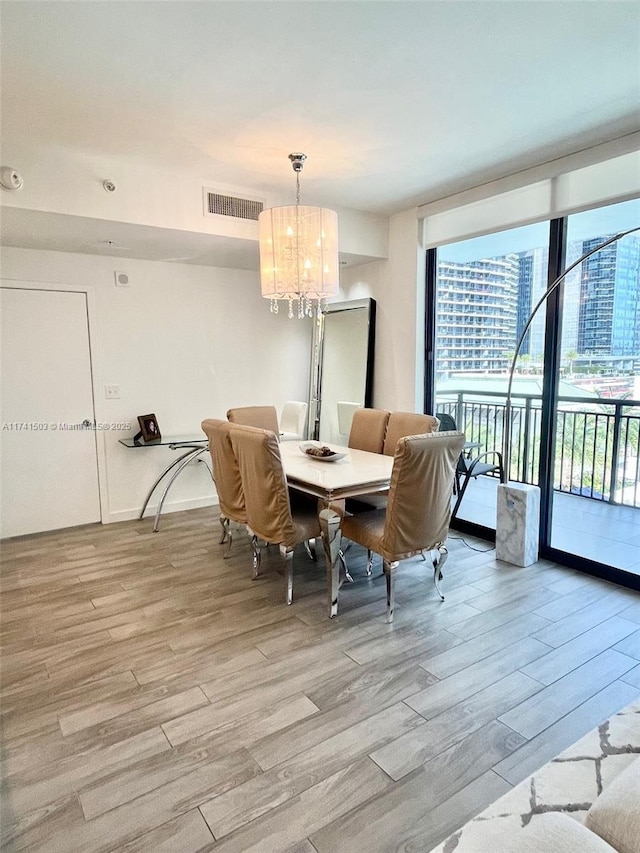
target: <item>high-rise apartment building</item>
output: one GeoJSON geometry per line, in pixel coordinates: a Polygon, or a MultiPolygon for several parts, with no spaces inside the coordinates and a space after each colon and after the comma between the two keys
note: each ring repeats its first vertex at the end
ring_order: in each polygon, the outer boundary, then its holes
{"type": "MultiPolygon", "coordinates": [[[[581,274],[581,299],[578,328],[578,350],[581,354],[597,356],[632,356],[640,353],[640,299],[638,287],[640,264],[640,241],[637,237],[611,244],[584,261],[581,274]]],[[[582,242],[582,251],[586,253],[607,238],[599,237],[582,242]]]]}
{"type": "MultiPolygon", "coordinates": [[[[519,340],[529,317],[534,304],[533,299],[534,271],[533,252],[518,253],[519,273],[519,282],[517,304],[517,317],[516,338],[519,340]]],[[[531,354],[531,330],[529,329],[522,343],[520,352],[527,355],[531,354]]]]}
{"type": "Polygon", "coordinates": [[[517,255],[511,254],[502,257],[466,262],[443,261],[439,263],[438,276],[437,345],[439,373],[460,372],[490,372],[503,371],[508,363],[508,353],[514,349],[516,336],[519,263],[517,255]]]}
{"type": "MultiPolygon", "coordinates": [[[[438,261],[437,337],[437,370],[440,375],[453,372],[501,372],[509,367],[510,357],[533,309],[547,288],[548,266],[548,247],[540,247],[517,253],[471,261],[438,261]]],[[[640,239],[634,237],[613,244],[593,255],[566,276],[562,285],[563,308],[561,358],[565,359],[570,352],[597,357],[636,355],[640,352],[640,239]]],[[[545,311],[542,307],[531,324],[520,351],[534,363],[542,359],[544,348],[545,311]]],[[[606,240],[606,235],[572,242],[567,246],[566,265],[570,266],[583,254],[606,240]]]]}
{"type": "MultiPolygon", "coordinates": [[[[519,339],[533,309],[546,289],[547,283],[548,257],[548,247],[540,247],[518,253],[519,266],[520,270],[517,303],[518,319],[516,341],[519,339]]],[[[545,317],[544,310],[540,310],[534,318],[520,350],[520,354],[529,356],[535,361],[542,358],[544,347],[544,339],[545,317]]]]}

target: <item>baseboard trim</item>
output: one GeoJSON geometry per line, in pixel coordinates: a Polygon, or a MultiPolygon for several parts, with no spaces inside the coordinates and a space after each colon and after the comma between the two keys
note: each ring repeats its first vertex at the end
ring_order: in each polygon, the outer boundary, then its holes
{"type": "MultiPolygon", "coordinates": [[[[219,502],[217,497],[208,496],[203,498],[191,499],[178,501],[166,502],[163,507],[162,515],[210,506],[218,506],[219,502]]],[[[102,520],[102,524],[109,524],[138,519],[140,511],[138,508],[109,512],[102,520]]],[[[151,505],[147,506],[144,518],[153,518],[157,510],[157,504],[151,505]]]]}

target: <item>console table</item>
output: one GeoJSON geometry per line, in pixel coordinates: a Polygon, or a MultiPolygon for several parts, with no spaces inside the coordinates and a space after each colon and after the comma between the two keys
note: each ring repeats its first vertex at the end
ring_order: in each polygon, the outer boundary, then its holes
{"type": "Polygon", "coordinates": [[[153,494],[167,475],[172,474],[165,482],[164,489],[155,514],[153,532],[157,532],[161,513],[165,499],[172,485],[180,473],[190,462],[197,460],[204,463],[211,474],[211,469],[207,461],[198,457],[209,451],[207,438],[200,438],[196,436],[164,436],[159,439],[147,442],[140,442],[131,437],[118,440],[121,444],[128,448],[133,448],[167,447],[172,450],[184,450],[185,452],[167,466],[156,479],[148,493],[139,516],[140,520],[144,516],[147,506],[153,494]]]}

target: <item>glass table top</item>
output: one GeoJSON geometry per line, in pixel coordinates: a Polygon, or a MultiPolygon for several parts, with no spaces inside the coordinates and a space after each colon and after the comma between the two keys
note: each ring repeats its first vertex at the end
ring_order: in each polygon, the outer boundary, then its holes
{"type": "Polygon", "coordinates": [[[170,445],[179,446],[197,446],[206,447],[208,442],[207,438],[203,434],[195,435],[182,435],[162,436],[161,438],[146,442],[141,439],[135,441],[133,436],[126,438],[119,439],[119,442],[126,447],[130,448],[168,446],[170,445]]]}

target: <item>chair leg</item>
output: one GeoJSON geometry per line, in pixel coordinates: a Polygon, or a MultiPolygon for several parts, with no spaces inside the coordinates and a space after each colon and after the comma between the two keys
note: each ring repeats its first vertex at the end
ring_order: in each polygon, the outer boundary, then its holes
{"type": "Polygon", "coordinates": [[[226,539],[227,546],[223,555],[223,559],[227,559],[231,551],[233,540],[233,534],[230,525],[230,521],[227,517],[221,518],[220,521],[223,528],[223,533],[219,544],[223,544],[226,539]]]}
{"type": "Polygon", "coordinates": [[[316,563],[317,559],[316,539],[304,540],[304,547],[308,557],[316,563]]]}
{"type": "Polygon", "coordinates": [[[471,478],[469,477],[465,477],[462,484],[458,489],[457,498],[453,509],[451,515],[451,520],[455,519],[461,502],[463,498],[471,478]]]}
{"type": "Polygon", "coordinates": [[[218,544],[224,544],[227,538],[229,531],[229,519],[221,515],[219,518],[220,526],[221,524],[222,532],[221,537],[218,544]]]}
{"type": "Polygon", "coordinates": [[[387,622],[389,623],[393,622],[394,614],[395,594],[395,578],[398,566],[398,561],[390,562],[383,559],[383,571],[386,577],[387,599],[387,622]]]}
{"type": "Polygon", "coordinates": [[[438,556],[433,560],[434,572],[434,583],[436,590],[442,601],[446,600],[440,589],[439,582],[443,579],[442,568],[448,557],[448,551],[445,545],[442,544],[437,547],[438,556]]]}
{"type": "Polygon", "coordinates": [[[227,559],[230,553],[232,547],[233,539],[233,534],[229,525],[228,532],[228,542],[227,547],[223,555],[223,559],[227,559]]]}
{"type": "Polygon", "coordinates": [[[286,601],[286,605],[292,605],[293,580],[293,549],[287,550],[284,546],[280,546],[280,552],[285,560],[286,601]]]}
{"type": "Polygon", "coordinates": [[[259,573],[261,561],[261,554],[260,547],[257,536],[254,533],[251,537],[251,543],[253,551],[253,571],[252,580],[259,578],[259,573]]]}
{"type": "Polygon", "coordinates": [[[354,580],[349,571],[347,565],[345,557],[344,552],[341,547],[338,553],[340,563],[344,577],[345,582],[350,583],[354,583],[354,580]]]}
{"type": "Polygon", "coordinates": [[[369,548],[367,551],[367,565],[366,570],[367,576],[372,576],[373,560],[373,553],[369,548]]]}

